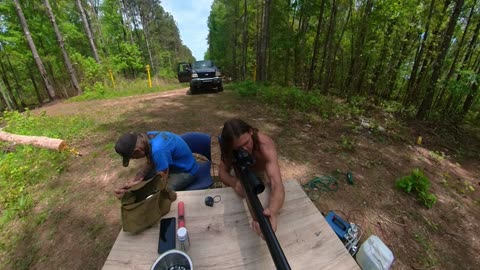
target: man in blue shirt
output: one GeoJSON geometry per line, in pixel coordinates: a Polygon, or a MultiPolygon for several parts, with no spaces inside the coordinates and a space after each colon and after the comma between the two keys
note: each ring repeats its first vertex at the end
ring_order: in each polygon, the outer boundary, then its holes
{"type": "Polygon", "coordinates": [[[145,133],[127,133],[120,136],[116,143],[115,148],[116,152],[123,157],[123,166],[128,167],[130,159],[140,159],[146,157],[147,161],[143,169],[137,173],[134,179],[130,181],[124,186],[115,190],[115,194],[119,199],[132,186],[144,180],[152,178],[156,175],[160,175],[163,179],[167,181],[170,188],[175,191],[183,190],[195,180],[194,176],[197,172],[199,168],[189,147],[181,137],[173,133],[165,131],[152,131],[145,133]]]}

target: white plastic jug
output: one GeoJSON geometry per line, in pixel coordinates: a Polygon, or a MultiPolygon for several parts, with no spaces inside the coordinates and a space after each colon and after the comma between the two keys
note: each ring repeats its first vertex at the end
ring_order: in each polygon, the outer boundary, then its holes
{"type": "Polygon", "coordinates": [[[388,270],[391,266],[393,262],[394,258],[393,254],[389,248],[382,242],[380,238],[375,235],[371,235],[360,247],[359,251],[356,255],[356,260],[360,267],[364,270],[388,270]]]}

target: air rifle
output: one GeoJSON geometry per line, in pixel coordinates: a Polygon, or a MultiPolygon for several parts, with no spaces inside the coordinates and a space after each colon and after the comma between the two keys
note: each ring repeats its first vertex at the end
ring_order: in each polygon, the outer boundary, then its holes
{"type": "Polygon", "coordinates": [[[247,198],[255,219],[257,220],[275,265],[277,269],[284,270],[289,270],[291,269],[280,245],[272,228],[269,220],[263,213],[264,209],[257,195],[263,192],[265,188],[264,184],[256,177],[250,169],[250,166],[254,164],[255,161],[249,153],[243,150],[234,151],[234,164],[235,170],[241,181],[245,191],[247,198]]]}

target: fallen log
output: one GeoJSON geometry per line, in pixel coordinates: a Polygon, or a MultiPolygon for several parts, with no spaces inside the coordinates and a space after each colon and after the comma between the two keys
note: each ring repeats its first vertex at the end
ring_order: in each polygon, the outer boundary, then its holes
{"type": "Polygon", "coordinates": [[[26,145],[32,145],[38,147],[55,150],[60,151],[67,149],[67,145],[65,141],[60,139],[46,137],[44,136],[33,136],[19,135],[6,132],[0,130],[0,140],[5,141],[26,145]]]}

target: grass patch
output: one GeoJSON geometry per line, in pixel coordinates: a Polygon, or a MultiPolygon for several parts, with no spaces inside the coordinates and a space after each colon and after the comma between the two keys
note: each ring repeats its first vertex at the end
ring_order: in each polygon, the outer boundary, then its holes
{"type": "Polygon", "coordinates": [[[178,88],[186,87],[187,86],[177,83],[167,83],[152,87],[153,88],[148,87],[148,83],[144,80],[138,80],[133,82],[121,82],[114,88],[110,86],[107,86],[102,83],[97,82],[93,86],[89,87],[85,87],[83,94],[69,99],[70,102],[92,100],[105,99],[109,99],[119,97],[131,96],[135,95],[159,92],[170,90],[178,88]]]}
{"type": "Polygon", "coordinates": [[[423,265],[421,266],[428,268],[434,268],[438,264],[438,260],[434,250],[433,247],[432,243],[428,236],[425,233],[421,232],[417,232],[415,233],[414,234],[415,240],[420,244],[423,249],[423,254],[419,255],[419,261],[421,261],[423,265]]]}
{"type": "MultiPolygon", "coordinates": [[[[49,218],[50,214],[45,210],[32,216],[32,209],[43,202],[48,202],[57,194],[57,189],[46,188],[64,169],[66,162],[71,155],[69,152],[59,152],[35,147],[28,145],[17,145],[6,142],[0,142],[0,203],[0,243],[0,254],[4,259],[0,260],[0,266],[9,264],[17,269],[28,269],[39,247],[34,242],[27,256],[17,261],[10,261],[10,257],[17,253],[17,243],[24,240],[16,235],[26,235],[31,234],[49,218]]],[[[22,113],[12,111],[3,113],[0,121],[4,127],[4,131],[15,134],[33,136],[45,136],[70,141],[82,138],[93,130],[94,121],[76,116],[47,116],[45,112],[35,115],[28,111],[22,113]]]]}
{"type": "MultiPolygon", "coordinates": [[[[58,152],[26,145],[19,145],[15,147],[8,143],[0,143],[0,191],[0,228],[9,221],[17,217],[25,216],[27,212],[34,204],[30,192],[27,192],[27,188],[41,182],[47,181],[60,173],[63,169],[66,161],[69,155],[67,152],[58,152]]],[[[24,113],[20,113],[16,111],[4,112],[3,116],[0,120],[5,124],[4,130],[11,133],[23,135],[38,136],[44,136],[69,140],[84,136],[90,129],[93,125],[93,122],[86,119],[74,116],[64,117],[55,117],[47,116],[45,112],[37,116],[32,114],[28,111],[24,113]]]]}
{"type": "Polygon", "coordinates": [[[32,136],[44,136],[52,138],[59,138],[65,140],[82,137],[93,127],[94,123],[92,120],[77,116],[47,116],[45,110],[39,115],[34,115],[27,111],[23,113],[19,113],[18,111],[5,111],[0,119],[0,122],[4,122],[5,126],[4,131],[16,134],[32,136]]]}

